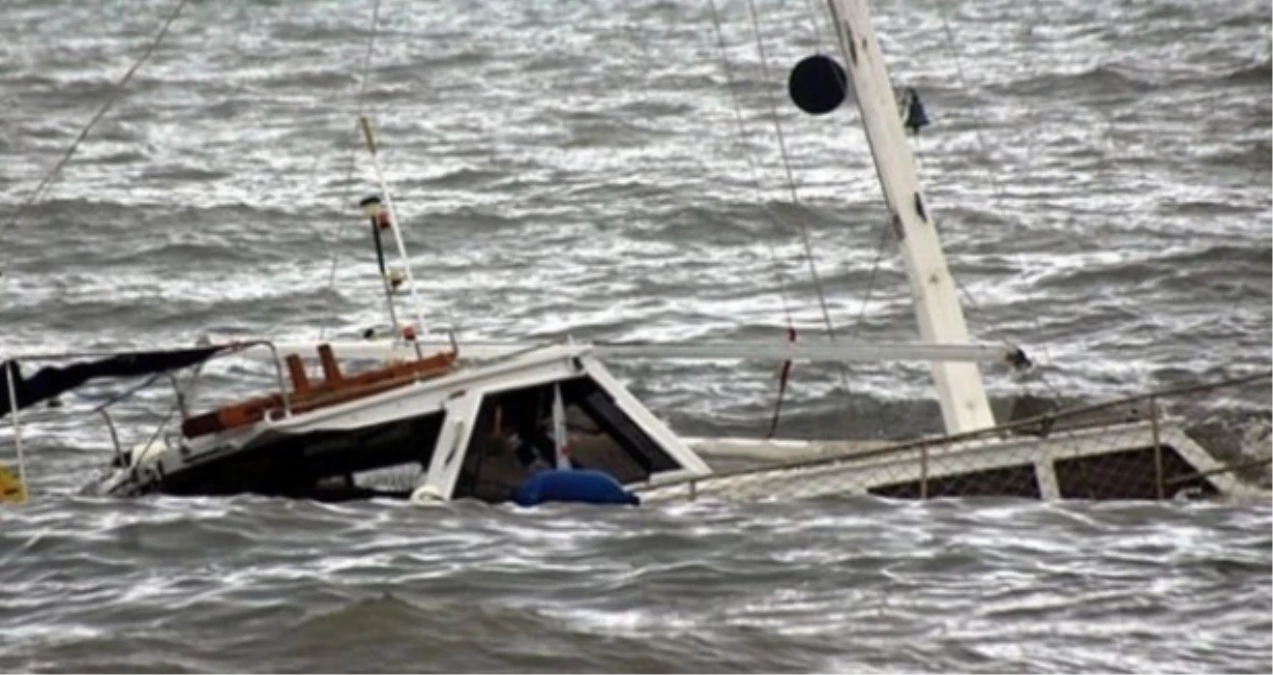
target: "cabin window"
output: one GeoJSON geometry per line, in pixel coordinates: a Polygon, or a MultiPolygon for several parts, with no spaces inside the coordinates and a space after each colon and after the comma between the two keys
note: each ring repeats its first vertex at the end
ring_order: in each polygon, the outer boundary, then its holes
{"type": "Polygon", "coordinates": [[[414,485],[410,477],[417,477],[427,469],[441,428],[443,414],[438,412],[409,419],[390,422],[354,431],[323,431],[283,437],[249,451],[219,459],[197,470],[175,474],[169,478],[166,490],[176,494],[230,494],[246,492],[330,501],[376,497],[408,497],[414,485]]]}
{"type": "MultiPolygon", "coordinates": [[[[455,498],[473,497],[490,503],[509,500],[517,486],[535,471],[555,466],[555,443],[552,437],[552,411],[555,386],[551,383],[486,395],[483,399],[453,494],[455,498]]],[[[679,465],[614,403],[613,399],[590,378],[582,377],[560,383],[566,422],[568,456],[574,467],[604,471],[624,484],[646,480],[652,473],[677,469],[679,465]]]]}
{"type": "MultiPolygon", "coordinates": [[[[1034,466],[1029,464],[1016,466],[988,469],[964,473],[931,477],[927,479],[926,493],[929,498],[948,497],[1020,497],[1040,498],[1040,493],[1034,466]]],[[[919,481],[907,481],[868,489],[868,493],[879,496],[902,499],[920,498],[926,492],[919,481]]]]}
{"type": "MultiPolygon", "coordinates": [[[[1158,494],[1156,462],[1154,448],[1149,447],[1056,460],[1053,464],[1060,493],[1063,498],[1094,499],[1156,499],[1158,494]]],[[[1204,476],[1199,476],[1194,468],[1171,445],[1161,445],[1164,496],[1169,498],[1179,492],[1213,495],[1219,490],[1204,476]]]]}

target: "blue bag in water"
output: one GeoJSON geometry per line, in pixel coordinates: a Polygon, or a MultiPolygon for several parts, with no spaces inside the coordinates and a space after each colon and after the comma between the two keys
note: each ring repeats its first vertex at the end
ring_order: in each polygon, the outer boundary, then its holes
{"type": "Polygon", "coordinates": [[[601,471],[585,470],[546,470],[535,473],[522,482],[514,491],[513,501],[521,506],[531,506],[548,502],[566,502],[596,504],[621,504],[640,505],[640,498],[626,490],[615,478],[601,471]]]}

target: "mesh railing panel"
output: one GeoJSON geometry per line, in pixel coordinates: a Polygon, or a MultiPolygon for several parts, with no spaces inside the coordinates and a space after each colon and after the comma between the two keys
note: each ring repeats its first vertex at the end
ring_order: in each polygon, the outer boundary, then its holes
{"type": "Polygon", "coordinates": [[[1000,497],[1103,499],[1179,499],[1221,494],[1266,496],[1270,483],[1270,389],[1273,377],[1266,374],[1063,410],[982,431],[841,454],[817,459],[734,471],[639,489],[645,501],[715,498],[745,500],[805,498],[841,494],[870,494],[889,498],[1000,497]]]}

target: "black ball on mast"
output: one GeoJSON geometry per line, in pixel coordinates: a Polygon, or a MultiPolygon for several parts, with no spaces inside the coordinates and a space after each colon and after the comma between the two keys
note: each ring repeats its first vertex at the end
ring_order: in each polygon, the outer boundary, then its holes
{"type": "Polygon", "coordinates": [[[842,66],[830,57],[822,54],[815,54],[801,60],[792,70],[789,78],[788,87],[790,98],[802,111],[812,115],[821,115],[833,111],[847,98],[847,76],[842,66]]]}

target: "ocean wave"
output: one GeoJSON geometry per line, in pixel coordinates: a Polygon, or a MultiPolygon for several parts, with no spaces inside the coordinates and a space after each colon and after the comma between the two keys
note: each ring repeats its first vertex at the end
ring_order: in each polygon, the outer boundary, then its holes
{"type": "Polygon", "coordinates": [[[1273,76],[1273,60],[1266,58],[1261,62],[1238,68],[1223,76],[1223,80],[1229,83],[1239,85],[1267,85],[1273,76]]]}
{"type": "Polygon", "coordinates": [[[1104,64],[1073,72],[1054,72],[1018,80],[996,87],[995,91],[1002,94],[1054,97],[1058,94],[1071,94],[1080,96],[1113,94],[1130,98],[1159,88],[1162,84],[1118,65],[1104,64]]]}

